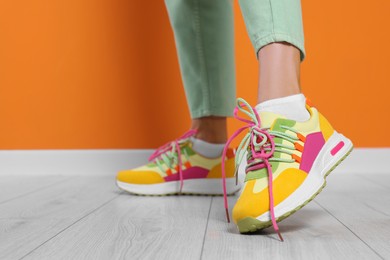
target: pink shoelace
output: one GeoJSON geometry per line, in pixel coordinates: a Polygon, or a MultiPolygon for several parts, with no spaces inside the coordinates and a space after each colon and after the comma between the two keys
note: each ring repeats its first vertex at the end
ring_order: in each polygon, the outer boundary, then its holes
{"type": "Polygon", "coordinates": [[[284,241],[277,224],[274,211],[273,180],[272,169],[269,160],[273,155],[275,148],[274,137],[265,129],[261,128],[261,121],[257,111],[253,108],[243,99],[239,98],[237,101],[237,105],[234,110],[234,118],[235,118],[247,124],[246,125],[238,129],[228,140],[224,148],[222,158],[222,175],[224,199],[224,204],[226,212],[227,220],[230,223],[226,186],[226,182],[225,161],[228,148],[233,139],[245,130],[249,130],[241,142],[237,150],[235,158],[236,174],[236,180],[238,174],[237,170],[247,150],[248,146],[250,147],[250,157],[248,160],[248,165],[246,169],[246,173],[255,170],[266,168],[268,175],[269,204],[270,210],[270,215],[273,228],[278,235],[281,241],[284,241]],[[238,113],[240,111],[250,117],[250,120],[239,116],[238,113]]]}
{"type": "Polygon", "coordinates": [[[184,182],[182,168],[181,152],[180,145],[182,142],[195,135],[197,131],[193,129],[191,129],[184,133],[183,135],[176,139],[161,146],[154,151],[154,153],[147,159],[150,161],[156,160],[161,158],[161,156],[166,155],[169,153],[173,156],[177,151],[178,164],[177,162],[179,176],[180,180],[180,192],[181,194],[184,182]]]}

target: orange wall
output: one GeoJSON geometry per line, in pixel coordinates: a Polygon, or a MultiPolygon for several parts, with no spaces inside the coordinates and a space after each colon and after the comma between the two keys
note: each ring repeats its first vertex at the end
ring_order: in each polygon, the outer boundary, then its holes
{"type": "MultiPolygon", "coordinates": [[[[152,148],[186,131],[190,121],[181,82],[172,34],[163,1],[139,1],[117,0],[108,1],[96,0],[21,0],[0,2],[0,149],[65,149],[94,148],[152,148]]],[[[302,67],[302,84],[304,92],[323,112],[338,129],[350,137],[358,147],[390,146],[390,139],[386,137],[389,130],[389,73],[390,50],[389,46],[390,0],[371,0],[370,4],[349,0],[341,1],[331,0],[325,2],[303,1],[304,26],[306,38],[307,58],[302,67]]],[[[238,95],[255,104],[257,72],[257,64],[236,2],[236,43],[238,95]]],[[[230,131],[239,125],[230,122],[230,131]]]]}

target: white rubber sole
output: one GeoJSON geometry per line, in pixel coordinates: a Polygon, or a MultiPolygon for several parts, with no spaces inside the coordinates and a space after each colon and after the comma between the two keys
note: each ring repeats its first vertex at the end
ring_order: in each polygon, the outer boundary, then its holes
{"type": "MultiPolygon", "coordinates": [[[[299,208],[306,204],[316,196],[322,189],[326,183],[325,177],[348,155],[348,153],[352,150],[353,146],[352,142],[347,138],[341,134],[335,131],[325,144],[315,160],[308,176],[299,188],[283,201],[274,208],[275,216],[277,218],[287,215],[292,212],[295,212],[299,208]],[[340,142],[344,142],[341,148],[336,154],[332,155],[331,152],[340,142]]],[[[262,222],[267,222],[271,221],[269,211],[255,218],[262,222]]]]}
{"type": "MultiPolygon", "coordinates": [[[[123,182],[117,181],[117,186],[121,189],[128,192],[135,194],[142,195],[163,195],[176,194],[180,193],[180,181],[174,181],[156,184],[140,185],[142,184],[131,184],[123,182]]],[[[184,180],[183,188],[181,194],[189,194],[212,195],[223,195],[222,179],[216,178],[204,179],[190,179],[184,180]]],[[[227,195],[230,195],[235,193],[240,190],[240,184],[236,184],[236,178],[226,178],[227,195]]]]}

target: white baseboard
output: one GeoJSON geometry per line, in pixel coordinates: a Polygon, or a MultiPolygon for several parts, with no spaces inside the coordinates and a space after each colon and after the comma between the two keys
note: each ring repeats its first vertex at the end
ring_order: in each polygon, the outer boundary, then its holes
{"type": "MultiPolygon", "coordinates": [[[[120,170],[127,169],[144,164],[147,160],[147,158],[152,152],[152,150],[138,150],[130,149],[128,150],[15,150],[11,151],[7,150],[0,151],[0,176],[9,175],[89,175],[113,175],[120,170]]],[[[377,173],[390,173],[390,148],[357,148],[351,154],[334,172],[370,174],[377,173]]]]}
{"type": "Polygon", "coordinates": [[[152,150],[121,150],[116,150],[26,150],[0,151],[0,175],[44,175],[48,174],[57,175],[103,175],[114,174],[120,170],[127,169],[146,163],[148,157],[152,152],[152,150]]]}

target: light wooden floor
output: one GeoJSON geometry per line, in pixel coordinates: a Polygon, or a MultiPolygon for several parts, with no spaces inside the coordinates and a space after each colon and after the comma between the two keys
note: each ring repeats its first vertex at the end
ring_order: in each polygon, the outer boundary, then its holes
{"type": "MultiPolygon", "coordinates": [[[[153,197],[132,196],[118,190],[114,184],[114,176],[104,177],[51,176],[23,177],[0,176],[0,259],[255,259],[390,259],[390,174],[348,174],[335,173],[329,176],[327,186],[317,199],[279,224],[286,242],[280,242],[271,229],[252,235],[240,235],[233,224],[226,224],[222,197],[183,196],[153,197]]],[[[230,197],[230,205],[232,208],[236,197],[230,197]]]]}

